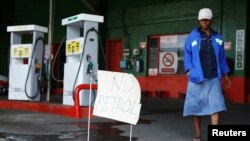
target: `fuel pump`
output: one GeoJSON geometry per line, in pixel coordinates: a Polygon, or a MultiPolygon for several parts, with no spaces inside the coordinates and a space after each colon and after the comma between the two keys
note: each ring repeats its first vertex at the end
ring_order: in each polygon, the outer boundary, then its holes
{"type": "Polygon", "coordinates": [[[42,68],[43,55],[44,51],[44,33],[48,33],[48,28],[36,25],[21,25],[19,26],[8,26],[6,31],[11,33],[10,50],[9,78],[9,90],[8,99],[13,100],[21,100],[40,101],[40,80],[42,68]],[[28,43],[24,43],[24,36],[28,34],[31,39],[28,43]]]}
{"type": "MultiPolygon", "coordinates": [[[[74,16],[66,18],[62,20],[62,25],[67,26],[66,45],[66,61],[64,65],[64,78],[63,85],[64,83],[63,94],[63,105],[74,105],[74,89],[80,84],[90,84],[90,78],[93,74],[97,74],[98,66],[98,34],[95,32],[98,32],[98,23],[103,23],[103,16],[94,15],[88,14],[79,14],[74,16]]],[[[89,106],[89,91],[82,91],[80,94],[80,106],[89,106]]],[[[92,93],[92,97],[94,97],[94,93],[92,93]]],[[[95,80],[94,83],[98,83],[95,80]]]]}

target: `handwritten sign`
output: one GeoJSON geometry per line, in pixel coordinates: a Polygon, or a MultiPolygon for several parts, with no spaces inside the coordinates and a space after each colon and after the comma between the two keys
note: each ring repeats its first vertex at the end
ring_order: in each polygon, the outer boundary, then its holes
{"type": "Polygon", "coordinates": [[[94,107],[93,115],[107,118],[112,119],[123,122],[133,124],[135,125],[138,122],[140,113],[141,106],[140,102],[141,96],[141,91],[140,86],[137,80],[133,75],[125,73],[112,72],[108,71],[98,71],[98,91],[94,107]]]}

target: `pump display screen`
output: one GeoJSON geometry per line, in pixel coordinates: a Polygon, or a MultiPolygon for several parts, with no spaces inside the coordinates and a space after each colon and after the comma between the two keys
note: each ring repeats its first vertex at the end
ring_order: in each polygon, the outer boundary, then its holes
{"type": "Polygon", "coordinates": [[[31,45],[14,45],[13,47],[12,45],[11,52],[11,57],[14,58],[27,58],[31,56],[31,45]]]}
{"type": "Polygon", "coordinates": [[[66,48],[66,55],[70,55],[79,54],[81,53],[81,37],[80,39],[72,40],[71,41],[67,41],[66,48]]]}

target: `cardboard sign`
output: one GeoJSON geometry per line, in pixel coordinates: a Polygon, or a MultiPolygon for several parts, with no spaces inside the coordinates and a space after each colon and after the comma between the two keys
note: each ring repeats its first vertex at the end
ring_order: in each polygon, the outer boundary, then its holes
{"type": "Polygon", "coordinates": [[[139,119],[139,118],[141,106],[140,102],[141,96],[141,91],[140,86],[137,80],[133,75],[125,73],[112,72],[108,71],[98,71],[98,91],[94,107],[93,115],[107,118],[112,119],[123,122],[132,124],[136,125],[139,119]]]}

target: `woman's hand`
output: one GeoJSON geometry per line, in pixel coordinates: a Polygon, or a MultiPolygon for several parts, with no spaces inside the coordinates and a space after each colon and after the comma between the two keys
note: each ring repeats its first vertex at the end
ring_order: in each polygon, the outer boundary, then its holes
{"type": "Polygon", "coordinates": [[[225,76],[226,86],[227,88],[231,87],[231,82],[227,74],[225,76]]]}

